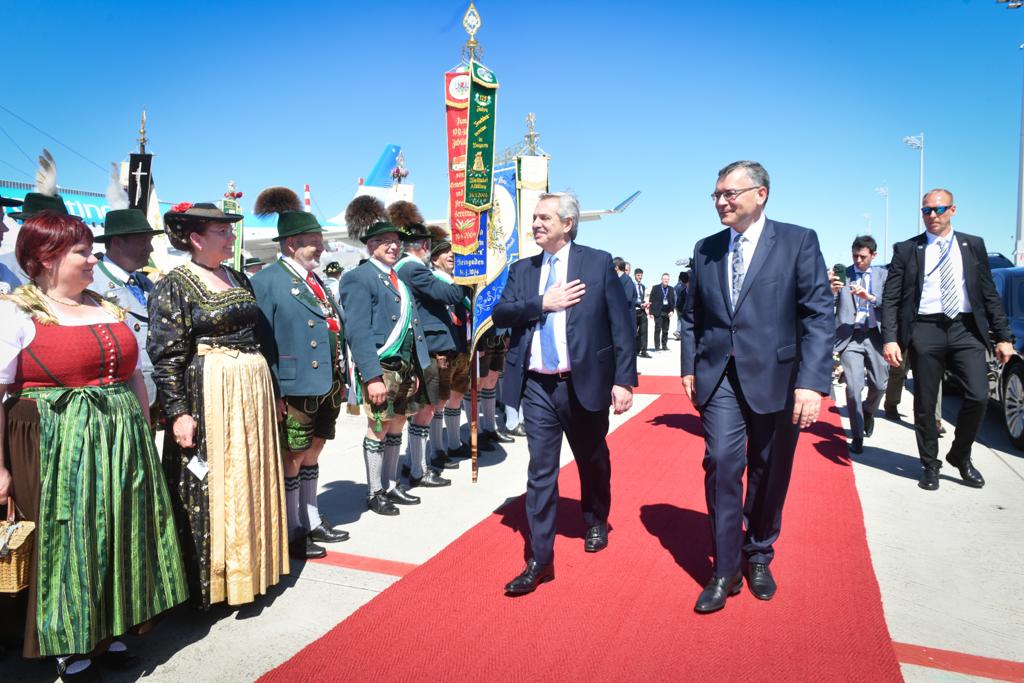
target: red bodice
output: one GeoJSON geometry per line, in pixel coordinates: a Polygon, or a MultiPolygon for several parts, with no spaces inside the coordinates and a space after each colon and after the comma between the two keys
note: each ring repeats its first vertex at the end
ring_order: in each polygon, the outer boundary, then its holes
{"type": "Polygon", "coordinates": [[[126,381],[134,372],[138,359],[138,345],[129,326],[119,322],[77,326],[45,325],[35,322],[35,337],[20,354],[15,382],[11,386],[11,393],[21,388],[62,386],[73,387],[102,385],[126,381]]]}

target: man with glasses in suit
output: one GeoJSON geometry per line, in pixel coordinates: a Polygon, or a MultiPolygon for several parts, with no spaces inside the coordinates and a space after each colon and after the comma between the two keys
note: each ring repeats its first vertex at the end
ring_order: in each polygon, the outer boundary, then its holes
{"type": "Polygon", "coordinates": [[[910,353],[910,364],[915,381],[914,420],[917,443],[923,471],[918,485],[925,490],[937,490],[939,483],[938,437],[934,413],[942,375],[948,370],[963,388],[963,399],[957,419],[953,442],[945,460],[958,470],[965,485],[974,488],[984,487],[984,479],[971,462],[971,449],[988,403],[987,350],[995,339],[994,356],[1003,365],[1014,355],[1013,336],[992,279],[983,239],[953,230],[952,219],[957,210],[951,191],[935,188],[921,199],[926,232],[895,245],[883,294],[882,325],[884,359],[894,368],[902,363],[904,350],[910,353]]]}

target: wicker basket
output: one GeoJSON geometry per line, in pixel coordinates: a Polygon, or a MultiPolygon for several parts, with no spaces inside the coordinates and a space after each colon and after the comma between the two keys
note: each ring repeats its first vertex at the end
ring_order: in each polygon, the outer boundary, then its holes
{"type": "Polygon", "coordinates": [[[8,512],[7,521],[0,521],[0,593],[18,593],[28,587],[33,546],[33,533],[35,529],[35,523],[27,520],[15,521],[15,506],[13,497],[9,497],[7,506],[8,512]]]}

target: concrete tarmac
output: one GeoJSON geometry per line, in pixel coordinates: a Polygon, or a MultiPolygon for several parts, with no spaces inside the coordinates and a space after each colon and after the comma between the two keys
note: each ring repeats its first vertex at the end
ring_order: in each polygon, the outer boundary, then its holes
{"type": "MultiPolygon", "coordinates": [[[[978,657],[1024,663],[1024,603],[1020,569],[1024,564],[1024,455],[1011,447],[994,408],[989,412],[974,451],[974,462],[987,480],[980,491],[960,485],[957,471],[945,466],[939,491],[927,493],[916,486],[920,468],[910,419],[912,395],[906,391],[900,410],[905,416],[901,424],[877,418],[875,432],[853,463],[872,559],[880,586],[888,625],[899,654],[907,645],[958,653],[960,657],[935,655],[945,669],[902,664],[907,681],[987,680],[960,673],[978,657]]],[[[366,419],[342,414],[336,440],[328,444],[320,461],[320,509],[333,523],[351,532],[350,541],[328,546],[330,562],[291,562],[291,574],[257,603],[236,609],[219,606],[204,615],[184,606],[173,610],[148,636],[129,639],[129,644],[143,659],[138,670],[103,676],[108,681],[250,681],[285,661],[400,578],[404,571],[426,561],[509,499],[525,491],[528,455],[524,439],[481,455],[479,481],[471,484],[468,461],[443,475],[454,479],[450,488],[413,490],[423,504],[401,508],[399,517],[383,517],[367,511],[361,444],[366,419]]],[[[11,651],[0,662],[0,681],[54,681],[53,662],[27,662],[11,651]]],[[[671,340],[669,350],[638,361],[640,371],[649,375],[679,376],[679,343],[671,340]]],[[[637,395],[631,412],[611,419],[612,430],[658,397],[637,395]]],[[[944,403],[948,431],[959,402],[954,396],[944,403]]],[[[507,572],[510,579],[521,570],[521,557],[509,557],[507,572]]],[[[833,387],[846,426],[844,387],[833,387]]],[[[563,450],[563,465],[571,460],[567,445],[563,450]]],[[[952,434],[939,442],[948,449],[952,434]]]]}

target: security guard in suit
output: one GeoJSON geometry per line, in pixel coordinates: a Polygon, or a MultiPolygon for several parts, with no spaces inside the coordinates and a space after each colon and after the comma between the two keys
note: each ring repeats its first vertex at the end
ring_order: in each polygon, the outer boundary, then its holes
{"type": "Polygon", "coordinates": [[[349,343],[356,372],[357,394],[369,422],[363,445],[368,484],[368,509],[383,515],[398,515],[396,504],[403,505],[419,504],[420,498],[409,494],[399,481],[398,465],[403,431],[407,417],[419,412],[421,373],[431,362],[425,336],[413,294],[394,269],[402,253],[403,232],[389,221],[382,203],[373,197],[361,196],[351,202],[345,214],[350,233],[367,245],[370,259],[343,275],[340,290],[350,334],[349,343]]]}
{"type": "Polygon", "coordinates": [[[98,262],[93,271],[93,281],[89,288],[127,311],[125,322],[133,331],[139,346],[140,364],[151,406],[156,403],[156,391],[152,376],[152,364],[146,351],[149,323],[147,303],[153,284],[141,270],[148,262],[153,249],[152,238],[162,232],[153,229],[142,210],[129,208],[108,211],[105,218],[104,233],[94,239],[104,246],[104,252],[97,255],[98,262]]]}
{"type": "Polygon", "coordinates": [[[324,250],[323,231],[313,214],[303,211],[296,193],[288,188],[274,187],[263,191],[257,198],[255,212],[261,215],[278,213],[276,241],[280,244],[281,258],[252,276],[251,280],[261,314],[258,336],[274,380],[279,414],[283,422],[282,441],[285,453],[284,471],[290,554],[299,559],[323,557],[327,551],[316,543],[337,543],[348,539],[348,532],[335,529],[320,515],[317,503],[319,470],[318,459],[326,441],[334,438],[336,422],[346,395],[345,333],[337,303],[331,293],[314,271],[324,250]]]}

